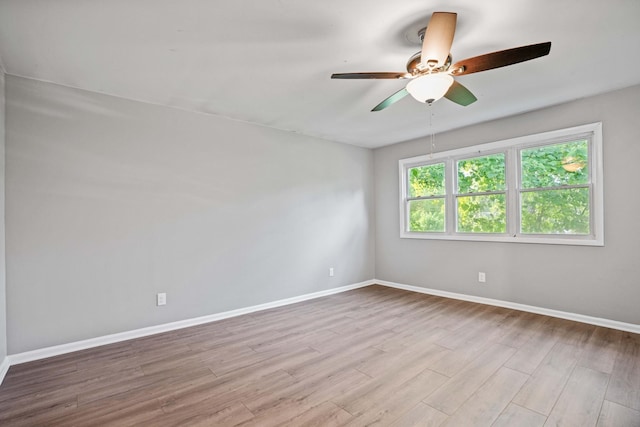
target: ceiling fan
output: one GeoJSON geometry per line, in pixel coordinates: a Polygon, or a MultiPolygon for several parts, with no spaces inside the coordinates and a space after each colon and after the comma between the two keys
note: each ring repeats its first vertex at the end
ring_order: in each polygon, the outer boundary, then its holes
{"type": "Polygon", "coordinates": [[[373,72],[332,74],[331,79],[411,79],[407,86],[393,94],[372,109],[373,112],[383,110],[409,94],[420,102],[431,103],[443,97],[465,107],[478,99],[465,87],[456,81],[454,77],[502,67],[534,59],[549,54],[551,46],[551,42],[528,45],[490,53],[466,59],[452,64],[450,50],[453,40],[456,26],[457,14],[448,12],[434,12],[426,29],[420,31],[423,48],[409,59],[406,66],[407,72],[373,72]]]}

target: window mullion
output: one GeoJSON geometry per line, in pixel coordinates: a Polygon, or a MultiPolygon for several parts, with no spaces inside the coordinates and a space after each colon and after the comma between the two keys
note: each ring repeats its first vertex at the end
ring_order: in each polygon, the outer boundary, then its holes
{"type": "Polygon", "coordinates": [[[445,195],[434,195],[430,196],[426,196],[409,198],[405,199],[408,201],[427,200],[440,199],[444,199],[445,197],[445,195]]]}
{"type": "Polygon", "coordinates": [[[455,160],[449,158],[445,164],[445,172],[446,180],[445,178],[446,204],[445,212],[446,214],[445,233],[450,235],[455,234],[456,222],[456,207],[455,196],[456,198],[455,189],[457,184],[455,178],[455,160]]]}
{"type": "Polygon", "coordinates": [[[520,218],[519,211],[520,207],[519,194],[519,186],[520,164],[518,155],[519,151],[514,148],[512,148],[506,151],[506,176],[507,198],[507,233],[511,236],[515,237],[520,229],[519,224],[520,218]]]}
{"type": "Polygon", "coordinates": [[[593,137],[589,137],[588,153],[588,157],[590,160],[588,164],[589,172],[588,187],[589,185],[589,208],[592,213],[590,216],[590,228],[591,234],[595,239],[596,235],[598,226],[596,217],[598,216],[597,209],[594,209],[595,204],[594,200],[595,194],[594,187],[594,183],[597,178],[596,166],[601,163],[596,162],[597,156],[594,152],[594,148],[593,137]]]}
{"type": "Polygon", "coordinates": [[[549,187],[535,187],[523,189],[519,189],[521,193],[532,192],[543,191],[547,191],[564,190],[569,189],[586,188],[590,188],[592,184],[588,183],[588,184],[561,185],[549,187]]]}
{"type": "Polygon", "coordinates": [[[495,191],[476,192],[470,193],[458,193],[454,196],[459,197],[482,196],[493,195],[503,194],[507,195],[507,190],[497,190],[495,191]]]}

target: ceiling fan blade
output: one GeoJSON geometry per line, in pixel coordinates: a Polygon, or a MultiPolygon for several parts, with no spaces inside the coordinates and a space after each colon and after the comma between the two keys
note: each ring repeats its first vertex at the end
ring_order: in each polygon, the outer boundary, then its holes
{"type": "Polygon", "coordinates": [[[359,73],[336,73],[331,75],[331,79],[406,79],[414,77],[406,72],[361,72],[359,73]]]}
{"type": "Polygon", "coordinates": [[[450,67],[451,73],[456,76],[474,73],[502,67],[534,59],[549,54],[551,46],[551,42],[541,43],[504,50],[486,54],[466,59],[458,62],[450,67]]]}
{"type": "Polygon", "coordinates": [[[476,101],[477,99],[466,87],[456,81],[454,81],[452,85],[444,96],[451,101],[463,106],[467,106],[476,101]]]}
{"type": "Polygon", "coordinates": [[[421,55],[421,63],[427,66],[439,67],[444,65],[450,52],[455,32],[457,17],[457,13],[441,12],[434,12],[427,26],[423,41],[421,55]]]}
{"type": "Polygon", "coordinates": [[[383,101],[372,109],[371,111],[379,111],[384,109],[408,95],[408,92],[405,87],[390,96],[383,101]]]}

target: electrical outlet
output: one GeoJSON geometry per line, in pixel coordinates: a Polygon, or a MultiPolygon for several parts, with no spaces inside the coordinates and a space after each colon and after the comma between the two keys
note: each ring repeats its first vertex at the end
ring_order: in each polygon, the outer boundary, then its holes
{"type": "Polygon", "coordinates": [[[334,275],[334,269],[335,268],[331,267],[329,269],[329,277],[333,277],[334,275]]]}
{"type": "Polygon", "coordinates": [[[157,296],[157,306],[159,306],[166,305],[167,301],[166,293],[158,293],[157,296]]]}
{"type": "Polygon", "coordinates": [[[478,281],[482,283],[485,283],[486,281],[486,274],[483,272],[479,272],[478,275],[478,281]]]}

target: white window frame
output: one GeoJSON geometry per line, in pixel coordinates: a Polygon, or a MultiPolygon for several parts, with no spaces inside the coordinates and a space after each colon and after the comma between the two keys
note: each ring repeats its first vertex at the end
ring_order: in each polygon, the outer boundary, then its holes
{"type": "Polygon", "coordinates": [[[603,185],[602,122],[597,122],[580,126],[525,136],[399,160],[400,205],[400,238],[528,243],[594,246],[604,246],[604,202],[603,185]],[[590,180],[590,235],[540,234],[541,235],[523,234],[519,233],[520,209],[520,150],[534,147],[572,141],[586,138],[589,142],[589,159],[588,163],[590,180]],[[505,152],[507,224],[506,233],[499,234],[489,233],[456,233],[456,195],[457,183],[456,164],[458,160],[488,155],[505,152]],[[408,232],[408,170],[414,167],[445,162],[445,232],[408,232]]]}

